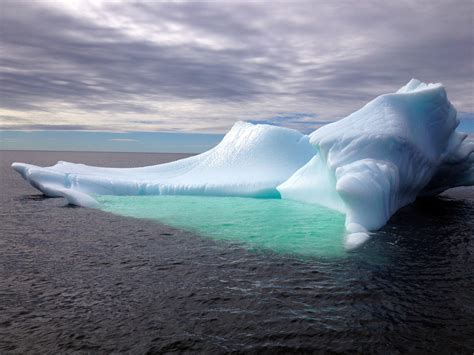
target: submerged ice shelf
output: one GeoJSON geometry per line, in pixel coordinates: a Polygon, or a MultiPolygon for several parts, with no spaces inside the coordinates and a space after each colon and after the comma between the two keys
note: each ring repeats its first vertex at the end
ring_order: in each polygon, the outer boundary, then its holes
{"type": "Polygon", "coordinates": [[[152,220],[171,226],[187,230],[209,238],[236,243],[253,250],[267,250],[281,254],[288,254],[303,257],[314,257],[337,258],[345,256],[344,247],[344,215],[321,206],[305,204],[287,200],[251,198],[199,196],[104,196],[97,196],[102,210],[124,216],[152,220]]]}
{"type": "Polygon", "coordinates": [[[413,79],[397,92],[379,96],[359,110],[343,119],[325,126],[306,136],[294,130],[274,126],[237,122],[216,147],[202,154],[170,163],[147,167],[126,169],[94,167],[63,162],[50,167],[42,167],[16,162],[12,167],[36,188],[48,196],[65,198],[72,204],[94,208],[99,205],[96,195],[194,195],[281,198],[322,205],[346,214],[346,247],[355,247],[368,238],[368,231],[381,228],[398,209],[414,201],[417,196],[437,194],[451,187],[474,185],[474,144],[465,140],[467,135],[455,130],[459,122],[454,108],[448,100],[444,87],[440,84],[425,84],[413,79]]]}

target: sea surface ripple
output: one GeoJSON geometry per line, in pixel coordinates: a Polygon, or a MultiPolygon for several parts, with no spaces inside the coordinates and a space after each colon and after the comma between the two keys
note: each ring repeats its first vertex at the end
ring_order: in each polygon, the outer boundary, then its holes
{"type": "Polygon", "coordinates": [[[472,189],[459,189],[439,198],[419,201],[403,209],[363,247],[343,258],[306,258],[264,250],[249,250],[236,243],[213,240],[150,221],[118,216],[101,211],[66,206],[64,199],[45,199],[10,169],[11,162],[20,161],[46,165],[65,160],[100,166],[133,166],[154,164],[183,157],[176,154],[156,154],[0,151],[0,217],[0,353],[86,352],[90,353],[237,352],[282,353],[292,352],[423,353],[473,353],[474,346],[474,202],[472,189]]]}

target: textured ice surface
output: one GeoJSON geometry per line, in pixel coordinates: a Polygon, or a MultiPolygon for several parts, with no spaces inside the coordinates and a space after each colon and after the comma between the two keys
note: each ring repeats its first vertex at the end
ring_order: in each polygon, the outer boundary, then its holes
{"type": "Polygon", "coordinates": [[[413,79],[397,92],[379,96],[359,110],[345,118],[316,130],[308,137],[293,130],[265,125],[254,125],[242,122],[237,122],[218,146],[200,155],[170,163],[148,167],[127,169],[103,168],[60,162],[54,166],[44,168],[16,162],[12,167],[47,196],[63,196],[72,204],[95,207],[98,202],[90,195],[198,195],[264,197],[277,197],[326,206],[346,214],[347,247],[355,247],[368,238],[368,231],[380,228],[401,207],[415,200],[417,196],[437,194],[451,187],[474,185],[474,144],[466,141],[466,135],[455,131],[459,122],[454,108],[448,100],[444,87],[440,84],[425,84],[413,79]]]}
{"type": "Polygon", "coordinates": [[[62,196],[67,198],[70,203],[90,207],[96,203],[89,195],[198,195],[264,197],[281,197],[275,188],[313,157],[316,149],[309,143],[309,138],[294,130],[266,125],[255,125],[243,122],[237,122],[216,147],[202,154],[166,164],[139,168],[102,168],[64,162],[58,162],[55,166],[45,168],[15,162],[12,167],[34,186],[48,196],[62,196]]]}
{"type": "Polygon", "coordinates": [[[346,229],[355,234],[348,236],[348,244],[353,246],[366,239],[365,231],[381,228],[398,209],[413,201],[420,195],[439,193],[450,187],[474,184],[473,153],[474,145],[465,141],[466,135],[455,131],[458,124],[456,111],[447,98],[444,87],[440,84],[425,84],[414,79],[395,93],[379,96],[359,110],[345,118],[316,130],[310,136],[310,142],[316,147],[318,154],[278,188],[283,198],[322,204],[346,213],[346,229]]]}

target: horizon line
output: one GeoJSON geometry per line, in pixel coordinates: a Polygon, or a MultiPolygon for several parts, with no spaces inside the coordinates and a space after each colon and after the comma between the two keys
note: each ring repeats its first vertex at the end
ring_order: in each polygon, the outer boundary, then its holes
{"type": "Polygon", "coordinates": [[[0,152],[53,152],[76,153],[76,152],[83,153],[116,153],[139,154],[171,154],[194,155],[200,154],[202,153],[190,152],[169,152],[165,151],[161,152],[143,151],[113,151],[91,150],[57,150],[35,149],[36,150],[28,149],[6,149],[0,148],[0,152]]]}

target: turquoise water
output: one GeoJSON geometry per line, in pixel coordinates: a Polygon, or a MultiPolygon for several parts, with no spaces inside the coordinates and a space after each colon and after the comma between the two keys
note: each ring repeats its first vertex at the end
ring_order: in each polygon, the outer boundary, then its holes
{"type": "Polygon", "coordinates": [[[292,254],[303,256],[341,257],[345,255],[344,246],[344,215],[320,206],[300,203],[278,199],[261,199],[230,197],[176,196],[98,196],[97,199],[101,204],[103,210],[120,215],[153,220],[218,240],[230,241],[240,243],[250,249],[266,249],[277,253],[292,254]]]}

